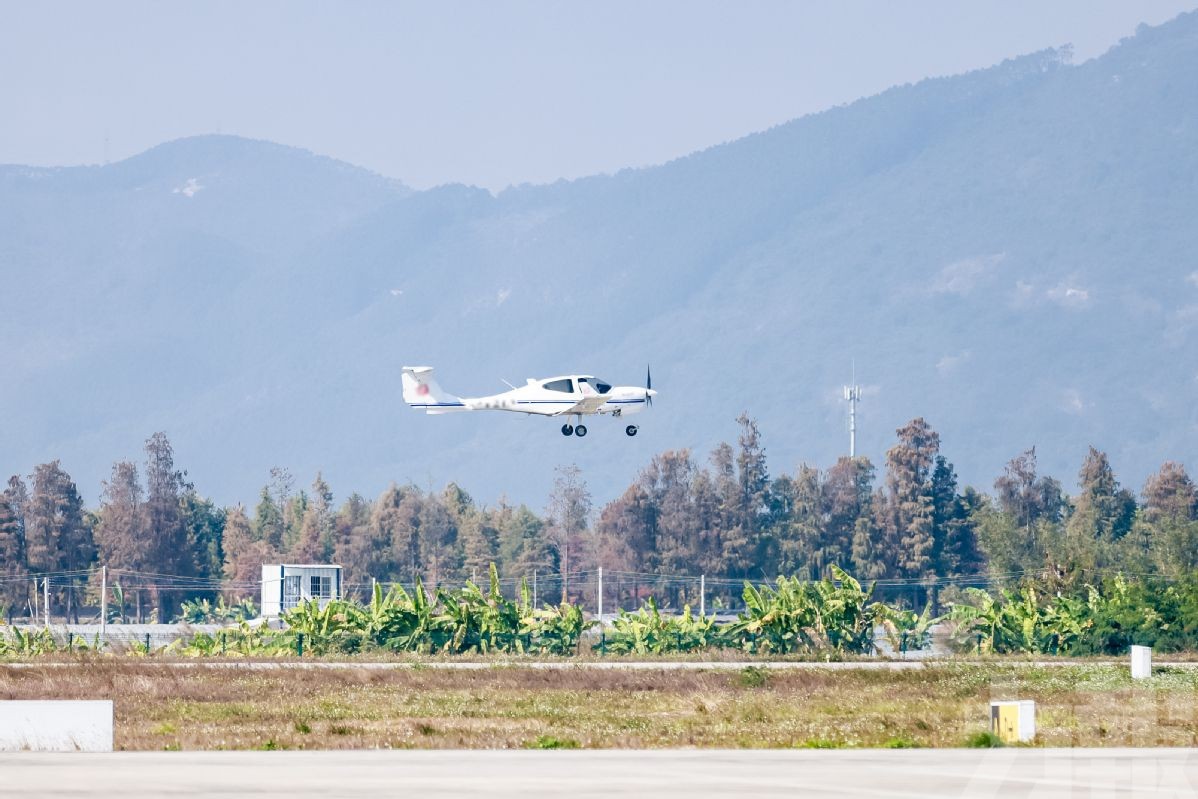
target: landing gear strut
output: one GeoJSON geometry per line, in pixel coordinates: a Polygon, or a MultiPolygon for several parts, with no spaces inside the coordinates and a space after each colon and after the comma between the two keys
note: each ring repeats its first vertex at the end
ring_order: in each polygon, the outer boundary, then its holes
{"type": "Polygon", "coordinates": [[[573,434],[574,430],[573,426],[567,423],[562,426],[561,431],[564,436],[569,436],[573,434]]]}
{"type": "Polygon", "coordinates": [[[635,425],[628,425],[625,430],[627,436],[631,437],[637,435],[638,431],[638,427],[635,425]]]}

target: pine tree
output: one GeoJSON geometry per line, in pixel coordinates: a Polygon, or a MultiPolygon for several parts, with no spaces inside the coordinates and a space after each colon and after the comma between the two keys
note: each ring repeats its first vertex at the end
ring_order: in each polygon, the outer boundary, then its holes
{"type": "Polygon", "coordinates": [[[748,575],[751,564],[752,547],[750,530],[745,529],[741,509],[741,493],[736,475],[735,458],[733,447],[722,441],[711,454],[713,495],[718,501],[714,526],[714,544],[718,546],[718,555],[715,559],[715,573],[741,579],[748,575]]]}
{"type": "Polygon", "coordinates": [[[1070,535],[1109,542],[1121,538],[1130,528],[1135,509],[1134,497],[1128,491],[1121,489],[1105,453],[1091,447],[1079,475],[1079,485],[1081,490],[1075,501],[1074,512],[1069,521],[1070,535]]]}
{"type": "Polygon", "coordinates": [[[723,560],[724,517],[721,511],[722,503],[719,489],[710,471],[698,468],[691,486],[691,505],[693,509],[694,525],[692,549],[695,553],[698,567],[702,573],[714,575],[723,575],[729,572],[723,560]]]}
{"type": "Polygon", "coordinates": [[[263,542],[268,551],[272,553],[271,557],[279,557],[283,551],[283,526],[282,513],[279,507],[275,502],[268,487],[263,487],[260,493],[260,500],[255,509],[253,528],[255,537],[263,542]]]}
{"type": "Polygon", "coordinates": [[[390,554],[389,561],[394,564],[394,572],[387,576],[393,580],[412,585],[423,571],[420,546],[421,532],[420,528],[425,500],[419,489],[414,486],[399,487],[393,484],[380,496],[375,505],[373,520],[380,542],[387,542],[390,554]]]}
{"type": "Polygon", "coordinates": [[[434,588],[444,582],[457,581],[459,577],[460,555],[457,544],[457,529],[454,518],[447,506],[444,495],[430,494],[425,496],[420,508],[418,521],[419,539],[419,552],[425,584],[434,588]]]}
{"type": "Polygon", "coordinates": [[[373,522],[373,505],[358,493],[352,493],[338,511],[334,524],[333,560],[342,566],[346,584],[367,583],[372,579],[386,580],[393,570],[390,559],[390,542],[382,537],[373,522]]]}
{"type": "Polygon", "coordinates": [[[883,518],[888,549],[893,553],[898,574],[905,577],[926,577],[933,572],[934,540],[933,507],[930,471],[939,448],[939,437],[922,418],[917,418],[898,430],[899,443],[887,452],[887,482],[888,494],[883,518]]]}
{"type": "Polygon", "coordinates": [[[1029,531],[1042,519],[1054,523],[1060,521],[1065,505],[1062,487],[1058,481],[1050,477],[1038,477],[1035,448],[1032,447],[1007,463],[1004,474],[995,481],[996,494],[1001,509],[1011,516],[1017,526],[1029,531]]]}
{"type": "Polygon", "coordinates": [[[1080,492],[1074,501],[1074,511],[1066,523],[1064,548],[1056,557],[1072,580],[1092,580],[1096,571],[1118,562],[1120,556],[1114,544],[1129,531],[1134,520],[1136,508],[1134,496],[1120,487],[1105,453],[1091,447],[1079,475],[1080,492]]]}
{"type": "Polygon", "coordinates": [[[28,571],[25,553],[25,524],[24,515],[27,498],[23,483],[14,475],[6,489],[0,495],[0,599],[7,622],[11,625],[18,605],[22,604],[27,600],[29,587],[26,578],[28,571]]]}
{"type": "Polygon", "coordinates": [[[654,457],[636,481],[641,492],[626,496],[636,507],[627,518],[639,516],[644,523],[623,532],[622,537],[631,550],[629,565],[633,571],[675,573],[693,570],[696,564],[696,552],[694,530],[696,523],[692,492],[695,466],[688,449],[666,452],[654,457]]]}
{"type": "MultiPolygon", "coordinates": [[[[881,549],[883,542],[881,535],[876,527],[874,518],[870,515],[863,515],[855,521],[852,543],[852,572],[857,579],[872,581],[886,576],[888,569],[887,559],[881,549]]],[[[870,505],[881,504],[882,498],[879,494],[877,502],[870,505]]]]}
{"type": "MultiPolygon", "coordinates": [[[[74,483],[57,461],[36,466],[33,478],[33,488],[26,514],[26,558],[32,572],[80,571],[92,566],[95,556],[93,531],[84,513],[82,500],[74,483]]],[[[65,580],[59,578],[57,588],[53,593],[60,595],[72,609],[77,608],[74,598],[77,585],[83,580],[73,577],[65,580]]]]}
{"type": "Polygon", "coordinates": [[[955,470],[943,455],[937,455],[931,481],[935,551],[934,560],[936,574],[953,576],[979,573],[982,564],[973,516],[974,511],[983,504],[984,500],[974,489],[967,489],[964,495],[958,494],[955,470]]]}
{"type": "Polygon", "coordinates": [[[1149,550],[1151,567],[1171,577],[1178,577],[1191,573],[1198,565],[1198,491],[1182,465],[1174,462],[1166,462],[1157,473],[1149,477],[1144,487],[1142,512],[1133,528],[1142,530],[1141,536],[1149,550]]]}
{"type": "Polygon", "coordinates": [[[757,423],[745,412],[736,419],[740,429],[736,462],[739,487],[737,520],[744,548],[737,554],[742,562],[745,576],[751,571],[763,572],[762,551],[769,545],[765,538],[769,504],[768,493],[770,481],[766,464],[766,457],[757,423]]]}
{"type": "Polygon", "coordinates": [[[591,510],[591,496],[577,466],[558,466],[554,487],[548,501],[547,512],[546,538],[557,557],[562,590],[561,594],[562,602],[569,601],[569,575],[571,569],[578,570],[577,564],[586,562],[587,552],[585,535],[588,529],[591,510]]]}
{"type": "MultiPolygon", "coordinates": [[[[182,510],[182,494],[187,487],[183,473],[175,468],[172,447],[165,433],[157,432],[146,441],[146,492],[145,507],[148,542],[145,565],[149,571],[172,576],[194,576],[194,567],[182,510]]],[[[182,597],[174,593],[154,590],[161,619],[169,619],[174,615],[182,597]]]]}
{"type": "Polygon", "coordinates": [[[503,511],[499,522],[500,534],[500,553],[504,566],[504,573],[532,581],[535,574],[545,577],[558,568],[556,558],[544,532],[545,522],[524,504],[517,508],[503,511]]]}
{"type": "Polygon", "coordinates": [[[308,510],[310,499],[305,491],[301,490],[281,505],[283,520],[282,547],[284,552],[293,553],[297,550],[303,531],[303,522],[308,510]]]}
{"type": "MultiPolygon", "coordinates": [[[[101,564],[115,570],[146,571],[149,558],[148,522],[141,483],[136,465],[128,460],[114,463],[110,479],[104,482],[95,533],[101,564]]],[[[126,588],[132,583],[126,578],[123,582],[126,588]]]]}
{"type": "Polygon", "coordinates": [[[486,577],[492,564],[497,564],[499,532],[486,511],[472,506],[462,511],[462,515],[457,522],[459,542],[462,550],[462,564],[463,576],[478,581],[486,577]]]}
{"type": "Polygon", "coordinates": [[[1170,461],[1163,464],[1158,472],[1150,476],[1146,482],[1143,491],[1143,506],[1147,520],[1154,524],[1167,520],[1176,521],[1198,521],[1198,491],[1182,464],[1170,461]]]}
{"type": "Polygon", "coordinates": [[[227,512],[223,529],[224,575],[226,583],[225,589],[231,598],[238,599],[257,594],[255,587],[261,582],[261,564],[268,562],[272,552],[251,525],[242,506],[238,505],[227,512]]]}
{"type": "MultiPolygon", "coordinates": [[[[872,534],[874,467],[867,457],[859,456],[852,458],[842,457],[827,471],[822,489],[825,523],[823,535],[823,553],[820,557],[826,566],[835,565],[845,568],[856,562],[854,552],[859,549],[862,557],[877,550],[877,546],[865,541],[855,542],[856,536],[867,531],[872,534]],[[858,520],[865,520],[866,524],[859,530],[858,520]]],[[[869,572],[874,575],[883,574],[886,568],[881,562],[869,565],[869,572]]]]}
{"type": "Polygon", "coordinates": [[[193,573],[200,577],[218,580],[222,574],[224,561],[223,536],[226,512],[211,500],[200,496],[193,487],[188,487],[182,496],[181,505],[182,518],[186,532],[193,573]]]}
{"type": "Polygon", "coordinates": [[[290,556],[295,562],[309,564],[328,563],[332,555],[334,521],[332,492],[318,471],[312,486],[312,494],[303,513],[298,540],[290,556]]]}
{"type": "Polygon", "coordinates": [[[825,529],[823,487],[820,471],[802,463],[789,487],[776,480],[770,495],[784,497],[789,494],[789,513],[777,506],[772,513],[776,518],[778,559],[774,569],[777,573],[791,575],[800,574],[809,579],[818,579],[830,565],[825,529]]]}
{"type": "Polygon", "coordinates": [[[640,572],[654,571],[656,563],[656,546],[659,511],[648,489],[639,480],[626,489],[623,494],[602,508],[595,529],[598,562],[606,568],[640,572]]]}

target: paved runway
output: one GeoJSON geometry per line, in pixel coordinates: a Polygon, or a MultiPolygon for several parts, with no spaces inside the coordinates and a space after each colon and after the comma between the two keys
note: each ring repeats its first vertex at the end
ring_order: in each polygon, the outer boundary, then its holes
{"type": "Polygon", "coordinates": [[[120,797],[124,799],[159,797],[362,797],[415,796],[426,798],[481,796],[501,798],[654,796],[687,798],[720,796],[937,797],[1192,797],[1198,794],[1198,749],[1003,749],[999,750],[715,751],[585,751],[231,752],[75,754],[0,754],[0,795],[16,797],[120,797]]]}

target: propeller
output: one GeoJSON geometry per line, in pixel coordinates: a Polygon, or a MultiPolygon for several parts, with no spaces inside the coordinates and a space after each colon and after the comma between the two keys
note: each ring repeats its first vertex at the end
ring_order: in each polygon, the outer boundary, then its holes
{"type": "Polygon", "coordinates": [[[647,364],[646,388],[645,395],[645,399],[647,406],[651,407],[653,402],[651,391],[652,386],[651,383],[651,373],[650,368],[647,364]]]}

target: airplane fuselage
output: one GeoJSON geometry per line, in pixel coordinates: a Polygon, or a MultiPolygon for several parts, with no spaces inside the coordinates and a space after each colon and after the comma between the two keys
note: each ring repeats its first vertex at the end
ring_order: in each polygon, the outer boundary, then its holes
{"type": "Polygon", "coordinates": [[[568,414],[608,414],[619,417],[639,412],[644,409],[646,402],[646,389],[642,387],[610,386],[604,395],[595,390],[593,396],[581,389],[580,378],[589,381],[595,380],[592,376],[576,375],[537,380],[529,379],[527,385],[489,396],[456,398],[456,402],[429,402],[428,407],[469,410],[499,410],[549,416],[568,414]],[[585,401],[584,409],[575,409],[580,403],[585,401]]]}
{"type": "MultiPolygon", "coordinates": [[[[580,423],[583,416],[602,415],[621,417],[639,412],[651,404],[656,392],[651,387],[651,376],[646,374],[646,386],[615,386],[591,375],[569,375],[540,379],[528,379],[526,385],[493,395],[477,397],[460,397],[444,391],[433,377],[432,367],[403,367],[404,400],[410,406],[429,414],[442,414],[466,411],[495,410],[545,416],[563,416],[577,420],[573,426],[568,420],[561,428],[564,435],[586,436],[586,427],[580,423]]],[[[630,424],[624,429],[628,436],[636,436],[637,426],[630,424]]]]}

